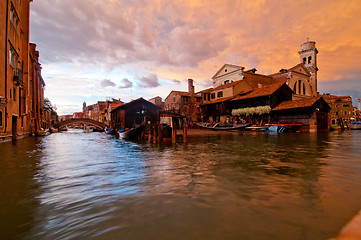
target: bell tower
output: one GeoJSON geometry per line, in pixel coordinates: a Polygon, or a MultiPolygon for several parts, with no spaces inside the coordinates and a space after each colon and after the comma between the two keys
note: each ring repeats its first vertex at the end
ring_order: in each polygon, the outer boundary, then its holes
{"type": "Polygon", "coordinates": [[[311,75],[310,79],[310,83],[313,97],[318,95],[317,88],[317,70],[318,72],[317,63],[317,57],[318,51],[315,46],[316,43],[313,41],[309,41],[309,39],[307,39],[307,41],[301,45],[301,51],[298,52],[300,56],[300,62],[307,68],[311,75]]]}

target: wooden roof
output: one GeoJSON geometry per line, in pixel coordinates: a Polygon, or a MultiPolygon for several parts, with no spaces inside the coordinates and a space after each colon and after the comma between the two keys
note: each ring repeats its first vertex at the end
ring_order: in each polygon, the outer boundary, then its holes
{"type": "MultiPolygon", "coordinates": [[[[271,95],[274,93],[283,86],[287,86],[289,88],[285,83],[276,83],[278,84],[267,85],[260,88],[256,88],[252,90],[246,91],[244,91],[236,95],[231,101],[235,101],[244,99],[248,99],[253,98],[267,96],[271,95]]],[[[290,91],[292,91],[291,88],[290,91]]]]}
{"type": "Polygon", "coordinates": [[[273,107],[272,111],[276,111],[301,108],[306,108],[314,106],[318,101],[324,101],[327,105],[330,108],[324,99],[320,96],[319,97],[315,97],[307,98],[296,100],[291,100],[282,102],[274,108],[273,107]]]}

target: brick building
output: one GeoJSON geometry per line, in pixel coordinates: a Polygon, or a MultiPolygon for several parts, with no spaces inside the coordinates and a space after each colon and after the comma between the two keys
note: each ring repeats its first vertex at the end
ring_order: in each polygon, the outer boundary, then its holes
{"type": "Polygon", "coordinates": [[[29,133],[35,133],[41,128],[48,128],[50,123],[51,116],[44,107],[44,91],[45,83],[41,76],[41,68],[38,59],[39,54],[36,50],[36,44],[29,44],[29,22],[30,4],[31,0],[2,0],[0,3],[0,141],[11,139],[15,140],[16,138],[29,135],[29,133]]]}
{"type": "Polygon", "coordinates": [[[333,125],[339,125],[341,120],[342,120],[344,124],[348,125],[351,120],[350,120],[353,116],[352,96],[337,96],[326,93],[328,94],[323,94],[322,96],[329,105],[331,109],[329,116],[330,124],[333,125]]]}
{"type": "Polygon", "coordinates": [[[188,79],[188,92],[182,91],[172,91],[166,98],[164,102],[164,111],[174,113],[180,114],[187,117],[188,120],[195,121],[199,121],[201,117],[201,112],[200,105],[202,101],[202,97],[200,93],[194,93],[193,79],[188,79]]]}

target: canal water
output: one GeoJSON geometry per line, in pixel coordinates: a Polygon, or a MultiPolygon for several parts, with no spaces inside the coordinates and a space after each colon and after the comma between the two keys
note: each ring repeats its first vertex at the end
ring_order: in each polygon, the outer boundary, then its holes
{"type": "Polygon", "coordinates": [[[322,134],[271,134],[267,133],[251,134],[225,134],[193,138],[187,143],[158,145],[154,144],[129,142],[117,139],[104,133],[85,133],[73,130],[38,138],[31,137],[19,140],[15,143],[0,143],[0,227],[1,239],[291,239],[326,239],[337,236],[339,231],[361,208],[361,131],[334,132],[322,134]]]}

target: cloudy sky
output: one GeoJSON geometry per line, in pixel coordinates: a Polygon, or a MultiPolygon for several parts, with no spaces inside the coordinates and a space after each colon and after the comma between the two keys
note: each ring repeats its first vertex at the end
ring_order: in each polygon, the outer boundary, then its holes
{"type": "Polygon", "coordinates": [[[126,102],[141,97],[147,99],[157,96],[166,97],[171,90],[187,91],[187,78],[195,79],[196,92],[212,85],[210,79],[221,66],[226,63],[244,66],[246,69],[255,68],[262,74],[270,74],[278,71],[282,68],[290,68],[299,63],[299,54],[300,46],[308,38],[316,43],[318,51],[318,91],[322,93],[327,92],[340,95],[352,95],[354,99],[361,96],[361,0],[292,0],[288,1],[276,0],[198,0],[192,1],[178,0],[35,0],[31,4],[30,27],[30,41],[36,43],[39,51],[43,77],[46,82],[45,94],[58,109],[58,114],[67,114],[81,110],[82,102],[90,104],[113,97],[126,102]]]}

